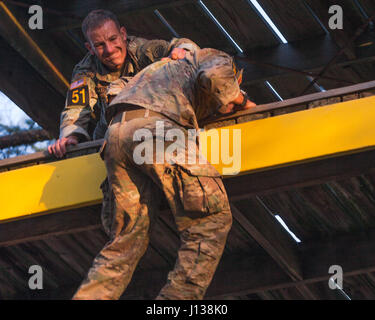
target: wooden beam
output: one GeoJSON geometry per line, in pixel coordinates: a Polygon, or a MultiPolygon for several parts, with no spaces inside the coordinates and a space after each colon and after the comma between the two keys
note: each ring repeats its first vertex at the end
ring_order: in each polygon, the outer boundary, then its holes
{"type": "MultiPolygon", "coordinates": [[[[121,21],[126,21],[127,16],[135,13],[144,12],[152,12],[157,9],[163,9],[167,8],[180,6],[196,2],[196,0],[176,0],[172,1],[168,0],[146,0],[138,1],[134,0],[123,2],[125,1],[117,0],[118,1],[113,1],[108,5],[106,5],[106,9],[110,10],[116,13],[117,18],[121,21]]],[[[82,21],[78,21],[72,22],[67,23],[66,19],[57,19],[55,25],[48,30],[51,32],[62,30],[80,28],[82,21]]],[[[74,8],[74,13],[75,13],[84,18],[89,12],[97,8],[94,3],[88,2],[83,2],[83,4],[79,6],[75,5],[74,8]]],[[[69,5],[65,7],[71,7],[71,4],[69,5]]]]}
{"type": "Polygon", "coordinates": [[[231,208],[233,216],[240,224],[256,241],[276,262],[286,273],[293,280],[302,280],[302,275],[300,263],[298,256],[296,243],[293,243],[290,237],[280,226],[276,220],[256,199],[252,199],[251,204],[251,208],[242,208],[240,211],[235,203],[231,203],[231,208]]]}
{"type": "MultiPolygon", "coordinates": [[[[238,67],[245,68],[244,75],[244,83],[250,82],[256,80],[268,78],[277,75],[285,74],[285,70],[277,70],[274,68],[267,68],[263,65],[259,66],[247,63],[246,60],[254,61],[265,64],[269,64],[280,65],[284,67],[299,70],[312,70],[323,66],[339,51],[339,47],[334,43],[330,37],[325,35],[315,38],[306,40],[302,40],[269,48],[258,48],[244,53],[244,56],[241,55],[236,59],[238,67]]],[[[341,62],[349,60],[347,59],[341,58],[341,62]]]]}
{"type": "Polygon", "coordinates": [[[326,275],[330,266],[334,265],[338,265],[342,267],[344,276],[344,289],[345,287],[345,276],[356,275],[375,271],[375,258],[373,254],[375,247],[375,229],[368,229],[366,230],[360,230],[350,233],[342,235],[332,235],[327,239],[310,239],[300,247],[300,254],[302,255],[303,273],[306,280],[315,278],[319,275],[326,275]]]}
{"type": "MultiPolygon", "coordinates": [[[[340,50],[340,49],[328,34],[315,38],[306,40],[302,40],[287,44],[269,48],[258,48],[244,53],[245,55],[235,56],[236,61],[239,68],[244,68],[243,85],[248,85],[267,80],[271,80],[290,73],[296,73],[297,71],[310,72],[318,74],[332,59],[340,50]],[[281,68],[276,68],[277,65],[281,68]]],[[[369,60],[370,61],[374,58],[368,50],[362,52],[358,52],[356,56],[352,58],[339,57],[331,67],[340,66],[349,66],[369,60]]]]}
{"type": "MultiPolygon", "coordinates": [[[[245,52],[245,56],[240,56],[236,57],[238,65],[245,69],[244,78],[244,85],[248,85],[252,83],[271,79],[288,73],[313,72],[322,68],[339,52],[340,48],[329,34],[305,40],[297,41],[282,45],[265,48],[257,48],[245,52]],[[277,64],[281,68],[274,68],[277,64]],[[253,64],[257,61],[258,65],[253,64]],[[253,63],[245,60],[248,59],[253,63]]],[[[126,22],[126,16],[134,12],[143,11],[152,11],[156,9],[160,9],[167,8],[171,6],[181,6],[187,3],[193,3],[194,1],[177,1],[166,3],[162,2],[146,7],[141,8],[140,4],[128,3],[129,9],[124,10],[122,3],[121,11],[118,10],[113,12],[125,12],[117,15],[126,22]]],[[[347,62],[354,63],[362,61],[362,57],[358,55],[350,59],[346,58],[342,58],[337,61],[337,64],[347,62]]],[[[54,29],[49,28],[49,32],[54,29]]]]}
{"type": "Polygon", "coordinates": [[[274,192],[278,192],[320,184],[334,180],[357,176],[369,172],[375,172],[375,165],[373,160],[375,156],[375,150],[369,150],[360,153],[345,155],[339,157],[323,159],[307,163],[299,164],[289,167],[278,168],[261,172],[255,172],[248,175],[235,177],[223,180],[229,196],[233,201],[243,199],[255,195],[269,194],[274,192]]]}
{"type": "MultiPolygon", "coordinates": [[[[231,255],[225,256],[220,263],[212,282],[205,297],[207,298],[216,297],[220,297],[247,290],[261,287],[288,284],[290,280],[271,258],[265,253],[258,251],[255,256],[231,255]]],[[[168,273],[172,268],[154,268],[146,269],[137,267],[131,281],[128,287],[120,299],[155,299],[160,290],[166,282],[168,273]]],[[[33,296],[29,296],[30,299],[42,299],[47,297],[50,299],[70,299],[75,291],[79,286],[81,282],[76,282],[72,279],[66,279],[65,285],[60,287],[55,290],[39,290],[33,296]]],[[[30,290],[25,290],[25,292],[18,291],[16,298],[21,299],[28,295],[30,290]]],[[[251,292],[258,292],[256,289],[251,292]]]]}
{"type": "Polygon", "coordinates": [[[375,14],[374,14],[365,22],[359,27],[358,27],[353,36],[351,36],[349,40],[345,46],[341,48],[341,49],[325,66],[319,73],[318,77],[315,77],[308,85],[300,94],[301,95],[307,92],[316,82],[321,76],[339,60],[340,55],[344,53],[350,46],[354,44],[355,40],[359,37],[375,18],[375,14]]]}
{"type": "MultiPolygon", "coordinates": [[[[275,70],[285,71],[287,73],[293,73],[305,76],[308,76],[313,77],[318,76],[318,73],[311,71],[304,71],[299,69],[295,69],[290,67],[275,64],[252,59],[245,57],[236,56],[235,58],[237,61],[241,61],[247,63],[261,66],[264,68],[271,68],[275,70]]],[[[321,74],[320,78],[337,82],[350,85],[351,84],[355,84],[355,82],[344,79],[341,79],[333,77],[322,75],[321,74]]],[[[252,72],[246,71],[248,72],[250,76],[254,76],[250,73],[252,72]]],[[[251,67],[249,66],[245,68],[248,70],[251,67]]],[[[246,82],[245,80],[244,84],[247,84],[249,80],[246,82]]],[[[259,77],[257,80],[260,81],[259,77]]]]}
{"type": "MultiPolygon", "coordinates": [[[[355,54],[355,49],[353,43],[348,46],[351,34],[353,33],[352,26],[348,25],[342,30],[340,29],[336,29],[332,30],[329,26],[329,22],[331,17],[328,10],[331,5],[336,4],[334,1],[318,0],[303,0],[306,4],[320,21],[324,26],[326,30],[330,33],[330,35],[340,48],[345,48],[344,53],[348,59],[353,59],[357,56],[355,54]]],[[[344,9],[344,14],[346,12],[344,9]]]]}
{"type": "MultiPolygon", "coordinates": [[[[212,299],[221,299],[227,296],[238,296],[252,294],[272,290],[277,290],[303,286],[311,291],[310,284],[321,282],[323,286],[328,286],[328,279],[333,275],[328,273],[328,268],[332,265],[340,265],[343,269],[343,279],[344,291],[347,285],[346,280],[351,276],[364,274],[375,271],[375,258],[373,254],[375,247],[375,229],[355,234],[339,236],[326,240],[312,239],[308,242],[300,244],[299,254],[302,265],[303,279],[299,281],[292,281],[271,258],[270,256],[261,250],[254,250],[246,254],[224,254],[212,282],[207,291],[205,298],[212,299]]],[[[162,268],[145,269],[137,268],[131,282],[121,299],[131,299],[138,298],[154,299],[166,281],[169,269],[162,268]]],[[[46,292],[43,289],[43,294],[48,294],[50,298],[57,298],[69,299],[74,291],[72,288],[78,288],[79,283],[73,283],[67,278],[67,287],[59,288],[55,291],[46,292]]],[[[326,299],[318,296],[314,298],[326,299]]],[[[18,296],[22,298],[22,292],[18,296]]]]}
{"type": "MultiPolygon", "coordinates": [[[[81,21],[83,18],[72,13],[63,12],[51,9],[48,8],[43,5],[43,13],[45,13],[57,16],[62,16],[66,18],[76,19],[81,21]]],[[[3,2],[12,6],[27,8],[27,10],[30,6],[30,4],[17,1],[9,0],[2,0],[3,2]]]]}
{"type": "Polygon", "coordinates": [[[59,115],[64,105],[64,96],[57,91],[49,82],[42,78],[38,72],[7,43],[0,36],[0,90],[5,94],[31,118],[46,130],[56,136],[58,136],[58,131],[59,115]]]}
{"type": "MultiPolygon", "coordinates": [[[[242,228],[250,232],[266,251],[256,249],[245,255],[230,254],[225,253],[207,293],[206,298],[221,298],[229,295],[236,296],[271,290],[296,287],[307,299],[324,298],[315,296],[307,285],[321,281],[328,284],[329,277],[328,270],[329,266],[336,264],[342,266],[344,273],[344,290],[346,277],[375,271],[375,259],[372,253],[375,248],[375,229],[368,230],[347,235],[333,236],[329,239],[311,239],[298,245],[297,251],[275,241],[285,242],[285,234],[275,227],[273,222],[264,223],[264,210],[258,206],[258,210],[244,214],[233,211],[234,218],[240,222],[242,228]],[[290,256],[282,255],[291,250],[293,255],[297,254],[301,269],[297,280],[293,281],[291,277],[295,272],[285,273],[285,264],[291,266],[290,256]],[[275,254],[275,250],[282,251],[275,254]],[[258,229],[253,228],[256,224],[258,229]]],[[[0,246],[11,246],[27,241],[44,240],[48,245],[48,239],[64,234],[97,229],[101,228],[100,215],[100,206],[62,213],[58,213],[0,225],[0,246]]],[[[130,285],[123,298],[139,297],[154,298],[166,280],[169,269],[147,269],[145,265],[142,269],[138,268],[130,285]]],[[[66,294],[61,287],[58,292],[48,292],[51,298],[66,294]]],[[[242,207],[240,203],[234,203],[234,208],[242,207]]],[[[70,285],[77,288],[79,283],[70,285]]],[[[66,279],[68,284],[73,279],[66,279]]],[[[168,214],[164,210],[161,214],[168,214]]],[[[151,246],[156,244],[151,242],[151,246]]]]}
{"type": "Polygon", "coordinates": [[[38,71],[45,80],[52,84],[53,87],[64,96],[69,86],[69,82],[61,73],[30,36],[12,13],[2,1],[0,1],[0,31],[3,38],[21,55],[38,71]]]}
{"type": "Polygon", "coordinates": [[[274,269],[272,276],[267,272],[272,268],[266,264],[263,264],[264,272],[256,272],[253,265],[256,259],[247,258],[247,261],[243,260],[238,265],[247,265],[249,272],[254,272],[251,278],[257,278],[262,279],[262,284],[256,285],[253,279],[246,277],[242,268],[225,268],[226,262],[223,261],[222,267],[218,270],[212,285],[207,292],[207,296],[214,298],[218,298],[228,295],[243,295],[263,291],[294,287],[303,285],[306,286],[313,283],[322,282],[328,286],[328,279],[333,275],[328,273],[328,270],[331,265],[340,265],[343,270],[343,285],[344,291],[346,286],[345,279],[352,276],[369,273],[375,271],[375,258],[373,254],[375,247],[375,229],[365,231],[346,235],[332,237],[331,239],[323,240],[312,239],[305,243],[299,244],[299,253],[302,266],[303,276],[303,280],[294,282],[291,281],[282,283],[283,281],[280,275],[274,269]],[[231,289],[229,283],[225,283],[226,277],[233,284],[231,289]],[[269,278],[270,275],[272,280],[268,282],[269,278]],[[229,286],[225,288],[224,283],[229,286]],[[222,280],[220,289],[220,280],[222,280]],[[244,288],[248,285],[248,289],[244,288]]]}
{"type": "Polygon", "coordinates": [[[37,216],[31,219],[16,221],[4,224],[0,224],[0,247],[10,246],[25,242],[40,240],[48,240],[48,238],[65,234],[98,229],[102,227],[102,225],[100,217],[101,205],[87,207],[78,209],[74,209],[49,215],[37,216]]]}
{"type": "Polygon", "coordinates": [[[373,1],[371,0],[359,0],[360,3],[365,11],[366,11],[367,15],[370,15],[372,11],[373,13],[375,10],[375,5],[373,1]]]}
{"type": "MultiPolygon", "coordinates": [[[[276,220],[273,214],[257,197],[251,199],[247,199],[246,208],[243,205],[239,211],[240,202],[237,205],[231,202],[231,207],[233,218],[239,222],[242,228],[244,228],[254,239],[273,259],[286,273],[292,281],[298,281],[302,280],[302,273],[301,264],[298,253],[298,246],[276,220]],[[247,206],[251,200],[251,207],[247,206]]],[[[295,286],[301,295],[307,299],[317,299],[317,297],[306,285],[295,286]]]]}

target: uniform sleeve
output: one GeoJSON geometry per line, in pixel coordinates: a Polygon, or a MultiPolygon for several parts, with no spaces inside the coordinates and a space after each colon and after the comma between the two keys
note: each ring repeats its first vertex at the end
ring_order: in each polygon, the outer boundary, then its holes
{"type": "Polygon", "coordinates": [[[168,52],[169,43],[164,40],[147,40],[138,38],[136,42],[137,46],[136,55],[141,68],[142,69],[154,62],[161,59],[161,58],[166,56],[168,52]]]}
{"type": "Polygon", "coordinates": [[[95,84],[92,78],[83,73],[79,74],[73,75],[72,82],[66,98],[65,106],[61,114],[60,121],[60,138],[67,137],[71,135],[74,135],[78,137],[80,142],[81,141],[91,140],[88,130],[89,123],[92,118],[95,117],[94,112],[94,106],[96,103],[98,98],[95,89],[95,84]]]}
{"type": "Polygon", "coordinates": [[[195,43],[189,39],[185,38],[174,38],[170,41],[168,49],[168,54],[175,48],[181,48],[192,53],[195,53],[200,50],[200,47],[195,43]]]}
{"type": "Polygon", "coordinates": [[[240,93],[240,88],[237,80],[233,61],[231,57],[224,53],[220,53],[216,49],[213,53],[209,51],[203,52],[207,49],[202,50],[203,53],[199,59],[199,66],[197,78],[197,86],[216,100],[219,105],[226,105],[234,100],[240,93]]]}
{"type": "Polygon", "coordinates": [[[192,41],[188,39],[184,38],[173,38],[170,42],[163,40],[146,40],[142,39],[142,43],[138,43],[137,54],[138,58],[141,65],[142,69],[148,65],[154,62],[159,60],[164,57],[167,57],[174,48],[182,48],[188,51],[194,52],[201,49],[192,41]]]}

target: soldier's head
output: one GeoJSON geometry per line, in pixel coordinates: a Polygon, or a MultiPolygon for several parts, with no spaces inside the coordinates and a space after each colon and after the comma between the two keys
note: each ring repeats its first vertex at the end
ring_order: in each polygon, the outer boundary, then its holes
{"type": "Polygon", "coordinates": [[[121,27],[116,17],[112,12],[105,10],[94,10],[87,15],[82,24],[82,31],[86,38],[87,42],[85,43],[86,47],[92,55],[96,55],[101,62],[111,70],[119,70],[124,63],[127,54],[126,41],[127,35],[125,27],[121,27]]]}

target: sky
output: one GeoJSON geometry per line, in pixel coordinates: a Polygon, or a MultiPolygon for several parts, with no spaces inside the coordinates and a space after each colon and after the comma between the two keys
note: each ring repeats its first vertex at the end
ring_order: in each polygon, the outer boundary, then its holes
{"type": "MultiPolygon", "coordinates": [[[[23,129],[29,129],[25,122],[28,119],[30,119],[30,117],[12,101],[3,93],[0,90],[0,124],[8,126],[18,126],[23,129]]],[[[36,147],[46,149],[50,142],[46,141],[42,142],[39,142],[35,144],[36,147]]],[[[32,148],[28,147],[25,150],[24,154],[29,154],[36,152],[32,148]]]]}
{"type": "Polygon", "coordinates": [[[3,93],[0,90],[0,123],[9,126],[19,125],[24,128],[24,123],[26,119],[30,119],[26,114],[3,93]]]}

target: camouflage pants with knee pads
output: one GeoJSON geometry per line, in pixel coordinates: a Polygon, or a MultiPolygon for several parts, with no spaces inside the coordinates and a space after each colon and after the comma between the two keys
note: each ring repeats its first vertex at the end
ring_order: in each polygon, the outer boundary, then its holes
{"type": "MultiPolygon", "coordinates": [[[[133,159],[135,147],[141,143],[133,139],[134,134],[138,128],[146,128],[155,133],[156,121],[163,121],[166,127],[184,129],[165,118],[152,117],[135,119],[125,122],[116,115],[106,134],[106,146],[103,152],[108,175],[109,187],[114,196],[111,202],[110,214],[103,219],[104,225],[110,236],[110,240],[96,257],[88,275],[75,294],[73,299],[118,299],[129,284],[136,266],[148,247],[150,227],[158,212],[160,196],[154,189],[158,188],[165,196],[175,219],[181,242],[176,263],[173,270],[169,272],[167,282],[156,299],[202,299],[211,281],[221,257],[225,246],[227,235],[231,227],[232,219],[228,199],[220,176],[211,164],[159,163],[155,160],[150,163],[136,164],[133,159]]],[[[158,137],[153,134],[153,146],[158,137]]],[[[189,148],[185,148],[186,154],[189,148]]]]}

